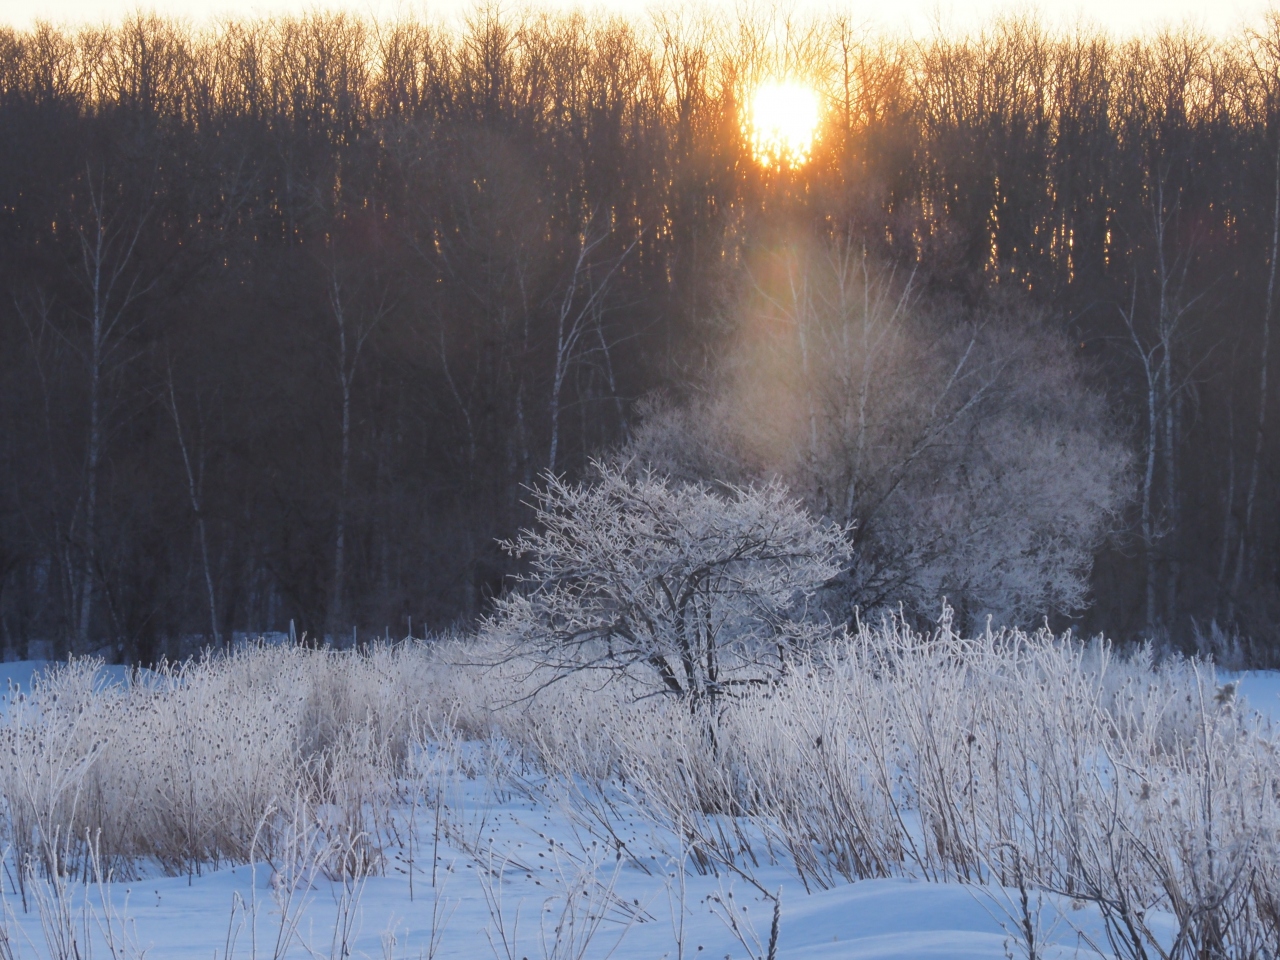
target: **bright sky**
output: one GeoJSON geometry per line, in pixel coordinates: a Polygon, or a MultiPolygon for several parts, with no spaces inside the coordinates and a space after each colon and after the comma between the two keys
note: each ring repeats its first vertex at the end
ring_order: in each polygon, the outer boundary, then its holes
{"type": "MultiPolygon", "coordinates": [[[[942,23],[960,28],[989,20],[998,13],[1038,7],[1048,24],[1086,20],[1120,33],[1131,33],[1170,23],[1194,22],[1214,33],[1230,33],[1243,23],[1257,23],[1269,0],[1044,0],[1038,4],[1003,0],[905,0],[804,0],[790,5],[797,9],[826,8],[846,10],[871,24],[926,33],[940,15],[942,23]]],[[[239,0],[0,0],[0,22],[25,27],[37,19],[66,22],[114,20],[138,8],[199,20],[222,15],[296,13],[319,8],[344,8],[380,15],[426,11],[432,19],[475,5],[469,0],[239,0]]],[[[638,12],[653,4],[645,0],[532,0],[528,5],[638,12]]],[[[502,5],[516,8],[525,4],[524,0],[513,0],[502,5]]],[[[740,6],[735,0],[723,0],[726,7],[740,6]]],[[[706,0],[705,6],[720,6],[712,0],[706,0]]],[[[686,5],[658,2],[658,6],[686,5]]]]}

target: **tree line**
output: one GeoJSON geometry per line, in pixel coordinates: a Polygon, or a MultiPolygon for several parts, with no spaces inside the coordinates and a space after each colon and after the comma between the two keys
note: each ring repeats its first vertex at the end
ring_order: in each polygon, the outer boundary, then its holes
{"type": "Polygon", "coordinates": [[[1280,645],[1275,384],[1268,381],[1280,223],[1280,15],[1221,40],[1184,29],[1124,40],[1084,28],[1055,33],[1029,18],[996,21],[973,35],[900,38],[867,31],[848,18],[716,21],[672,9],[642,20],[476,8],[457,26],[326,14],[195,27],[141,14],[111,26],[0,31],[0,638],[7,655],[104,649],[127,661],[153,661],[181,638],[224,644],[236,632],[288,629],[337,639],[473,620],[516,568],[497,545],[530,519],[527,490],[544,471],[581,476],[592,457],[633,440],[650,395],[697,396],[742,328],[774,253],[831,243],[900,278],[939,316],[976,324],[989,315],[1034,317],[1065,342],[1132,452],[1131,502],[1094,558],[1088,596],[1054,612],[1119,637],[1163,636],[1188,645],[1212,626],[1253,638],[1259,655],[1280,645]],[[818,88],[825,110],[810,160],[799,167],[755,162],[742,124],[742,103],[757,80],[798,73],[818,88]]]}

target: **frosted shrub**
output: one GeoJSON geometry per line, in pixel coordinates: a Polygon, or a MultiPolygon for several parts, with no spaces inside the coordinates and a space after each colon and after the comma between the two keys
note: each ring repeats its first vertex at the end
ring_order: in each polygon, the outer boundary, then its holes
{"type": "Polygon", "coordinates": [[[96,686],[98,663],[82,660],[69,663],[48,679],[36,679],[30,697],[20,699],[10,707],[8,721],[0,732],[0,787],[4,792],[8,831],[13,848],[22,861],[36,861],[49,871],[63,858],[62,847],[76,838],[76,828],[90,803],[86,787],[87,776],[105,750],[113,726],[119,723],[118,699],[113,691],[96,686]]]}
{"type": "MultiPolygon", "coordinates": [[[[1190,660],[1153,665],[1147,653],[1120,660],[1105,643],[1084,644],[1046,632],[988,631],[972,638],[957,635],[948,618],[924,635],[893,619],[833,634],[825,644],[792,657],[767,686],[744,689],[723,703],[714,750],[677,702],[632,699],[625,690],[581,677],[577,685],[549,687],[529,705],[498,713],[498,728],[519,739],[557,774],[595,779],[599,797],[622,797],[673,833],[697,866],[747,875],[762,857],[784,855],[807,886],[892,875],[1032,887],[1098,906],[1112,941],[1101,946],[1122,957],[1267,956],[1277,930],[1280,805],[1275,732],[1216,682],[1211,666],[1190,660]],[[1153,911],[1173,917],[1173,941],[1150,924],[1153,911]]],[[[581,802],[607,830],[608,804],[584,795],[581,802]]]]}
{"type": "Polygon", "coordinates": [[[577,485],[549,475],[544,488],[534,492],[535,526],[504,546],[515,555],[529,558],[531,571],[519,579],[519,589],[498,601],[495,614],[484,626],[483,637],[542,663],[558,676],[587,668],[611,670],[714,713],[717,700],[734,689],[764,681],[777,669],[783,649],[806,644],[815,634],[804,613],[816,590],[838,574],[851,555],[844,529],[814,520],[779,483],[718,489],[703,484],[675,482],[649,472],[630,478],[624,466],[597,464],[593,481],[577,485]]]}
{"type": "Polygon", "coordinates": [[[68,870],[82,861],[86,838],[92,837],[116,876],[129,876],[132,862],[148,858],[172,873],[196,871],[225,859],[244,863],[255,852],[269,855],[276,838],[276,817],[299,797],[341,838],[377,837],[396,795],[396,774],[407,754],[416,725],[431,714],[428,656],[412,648],[374,648],[365,654],[255,647],[160,669],[122,686],[94,684],[99,663],[79,660],[35,679],[31,691],[13,704],[0,731],[0,793],[18,861],[51,863],[51,844],[63,847],[60,859],[68,870]]]}
{"type": "Polygon", "coordinates": [[[1005,623],[1035,622],[1046,613],[1077,611],[1086,602],[1093,557],[1137,489],[1132,457],[1105,396],[1088,385],[1087,373],[1058,326],[996,296],[975,314],[963,314],[924,293],[914,278],[869,256],[864,247],[847,239],[815,244],[788,243],[752,259],[752,281],[729,307],[731,335],[689,403],[649,402],[624,454],[680,479],[736,480],[781,477],[813,514],[852,528],[858,561],[826,596],[844,618],[866,610],[906,610],[923,617],[945,593],[968,622],[981,624],[988,614],[1005,623]]]}

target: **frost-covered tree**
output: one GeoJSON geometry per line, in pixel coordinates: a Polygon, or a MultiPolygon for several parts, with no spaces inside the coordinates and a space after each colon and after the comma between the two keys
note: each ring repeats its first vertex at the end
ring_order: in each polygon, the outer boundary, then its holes
{"type": "Polygon", "coordinates": [[[529,569],[482,627],[485,636],[530,654],[559,674],[590,667],[624,672],[654,682],[660,691],[688,701],[692,710],[710,706],[733,687],[765,681],[787,647],[805,643],[821,627],[806,617],[815,591],[839,574],[851,555],[846,529],[814,519],[780,482],[714,488],[707,484],[678,482],[646,471],[630,476],[625,465],[596,464],[594,478],[576,485],[551,474],[533,495],[536,524],[503,547],[529,562],[529,569]]]}
{"type": "Polygon", "coordinates": [[[1090,388],[1064,337],[1031,312],[1006,303],[973,315],[928,306],[915,292],[911,278],[872,264],[860,251],[847,244],[807,251],[790,250],[759,266],[753,290],[738,310],[737,331],[704,393],[687,404],[651,403],[623,458],[682,480],[715,479],[741,483],[780,477],[815,514],[852,529],[855,557],[835,596],[844,616],[902,604],[918,613],[933,613],[944,596],[969,621],[1030,622],[1050,613],[1071,613],[1085,607],[1094,552],[1111,529],[1132,492],[1132,458],[1102,394],[1090,388]]]}

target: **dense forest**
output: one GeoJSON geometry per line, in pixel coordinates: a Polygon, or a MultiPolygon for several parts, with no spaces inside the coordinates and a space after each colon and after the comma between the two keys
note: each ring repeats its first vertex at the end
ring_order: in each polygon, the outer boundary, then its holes
{"type": "MultiPolygon", "coordinates": [[[[1183,30],[1128,39],[1007,19],[967,36],[887,37],[844,19],[724,22],[671,11],[641,21],[480,8],[457,27],[328,15],[194,27],[141,14],[111,27],[0,30],[0,640],[6,656],[97,651],[135,662],[246,632],[287,630],[338,639],[443,627],[480,616],[516,567],[498,545],[529,521],[528,490],[546,471],[580,477],[593,456],[633,441],[646,410],[704,395],[776,253],[815,246],[849,252],[932,317],[930,331],[998,315],[1053,330],[1130,455],[1126,503],[1092,551],[1088,590],[1042,610],[1119,638],[1159,637],[1184,647],[1235,635],[1256,660],[1280,653],[1280,416],[1269,372],[1280,228],[1280,14],[1222,40],[1183,30]],[[758,163],[742,126],[742,100],[757,81],[799,75],[821,92],[822,124],[807,163],[758,163]]],[[[1042,375],[1034,351],[1023,358],[1023,381],[1042,375]]]]}

